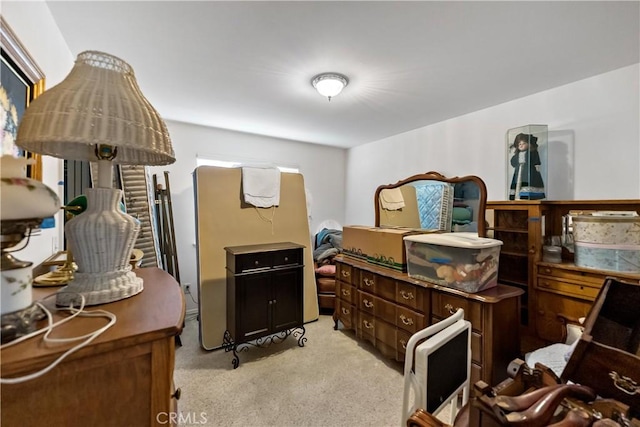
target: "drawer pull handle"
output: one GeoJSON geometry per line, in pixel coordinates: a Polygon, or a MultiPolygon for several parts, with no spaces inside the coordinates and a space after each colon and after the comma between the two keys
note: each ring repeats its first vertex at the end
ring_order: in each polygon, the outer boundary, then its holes
{"type": "Polygon", "coordinates": [[[414,323],[412,318],[407,318],[406,316],[402,315],[399,316],[401,320],[404,325],[413,325],[414,323]]]}
{"type": "Polygon", "coordinates": [[[259,261],[255,260],[257,261],[254,261],[254,265],[258,266],[259,265],[259,261]]]}
{"type": "Polygon", "coordinates": [[[367,320],[363,320],[363,324],[365,328],[369,329],[373,329],[374,327],[374,325],[368,321],[367,320]]]}
{"type": "Polygon", "coordinates": [[[179,400],[181,396],[181,388],[177,388],[171,396],[171,398],[176,398],[174,399],[179,400]]]}
{"type": "Polygon", "coordinates": [[[407,292],[403,290],[401,290],[400,293],[402,297],[406,300],[410,300],[414,299],[414,296],[412,292],[407,292]]]}
{"type": "Polygon", "coordinates": [[[546,268],[544,269],[545,273],[549,274],[551,273],[551,269],[550,268],[546,268]]]}
{"type": "Polygon", "coordinates": [[[615,371],[611,371],[609,374],[613,381],[613,383],[616,388],[629,395],[634,395],[640,392],[640,387],[637,382],[630,378],[626,376],[622,376],[615,371]]]}
{"type": "Polygon", "coordinates": [[[288,257],[284,257],[284,261],[287,262],[289,261],[289,258],[288,257]]]}
{"type": "Polygon", "coordinates": [[[364,299],[363,302],[364,306],[368,308],[372,308],[374,305],[374,303],[369,301],[366,299],[364,299]]]}
{"type": "Polygon", "coordinates": [[[350,272],[345,270],[342,270],[341,273],[344,278],[345,276],[345,278],[350,276],[350,272]]]}
{"type": "Polygon", "coordinates": [[[459,308],[454,308],[452,304],[446,304],[444,307],[447,312],[451,315],[455,314],[459,308]]]}
{"type": "Polygon", "coordinates": [[[406,341],[402,339],[398,341],[400,342],[398,343],[400,343],[402,348],[406,350],[407,341],[406,341]]]}
{"type": "Polygon", "coordinates": [[[547,288],[550,286],[548,282],[544,281],[541,281],[540,283],[540,287],[547,288]]]}
{"type": "Polygon", "coordinates": [[[374,279],[364,278],[364,284],[369,287],[373,286],[375,283],[374,279]]]}
{"type": "Polygon", "coordinates": [[[350,313],[350,311],[348,309],[344,308],[342,308],[342,313],[346,315],[350,313]]]}
{"type": "Polygon", "coordinates": [[[348,290],[343,289],[342,292],[343,296],[350,296],[350,291],[348,290]]]}

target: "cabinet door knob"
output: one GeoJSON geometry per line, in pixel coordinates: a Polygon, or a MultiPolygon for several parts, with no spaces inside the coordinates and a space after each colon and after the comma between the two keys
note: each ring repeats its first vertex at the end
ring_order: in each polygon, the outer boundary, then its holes
{"type": "Polygon", "coordinates": [[[176,398],[174,399],[179,400],[181,396],[181,388],[177,388],[171,396],[171,398],[176,398]]]}
{"type": "Polygon", "coordinates": [[[287,262],[289,261],[289,258],[288,257],[284,257],[284,261],[287,262]]]}

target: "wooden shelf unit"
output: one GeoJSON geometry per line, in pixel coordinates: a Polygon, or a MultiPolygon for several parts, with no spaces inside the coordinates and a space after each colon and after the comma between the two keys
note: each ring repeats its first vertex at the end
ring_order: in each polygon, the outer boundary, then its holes
{"type": "Polygon", "coordinates": [[[640,200],[628,199],[621,200],[525,201],[490,201],[486,204],[487,236],[503,241],[501,252],[498,278],[500,282],[519,287],[524,290],[521,307],[521,322],[526,333],[548,342],[558,342],[563,326],[558,318],[557,314],[581,317],[586,314],[606,276],[611,275],[638,280],[638,275],[575,267],[571,259],[564,259],[562,264],[542,263],[542,250],[545,236],[560,236],[562,232],[562,217],[572,211],[635,211],[640,213],[640,200]]]}

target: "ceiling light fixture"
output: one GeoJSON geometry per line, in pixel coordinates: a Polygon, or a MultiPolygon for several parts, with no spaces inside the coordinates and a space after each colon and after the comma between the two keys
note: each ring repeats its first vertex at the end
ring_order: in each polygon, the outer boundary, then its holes
{"type": "Polygon", "coordinates": [[[337,96],[348,84],[348,79],[343,75],[335,73],[323,73],[314,77],[312,81],[313,87],[322,95],[327,97],[330,102],[332,97],[337,96]]]}

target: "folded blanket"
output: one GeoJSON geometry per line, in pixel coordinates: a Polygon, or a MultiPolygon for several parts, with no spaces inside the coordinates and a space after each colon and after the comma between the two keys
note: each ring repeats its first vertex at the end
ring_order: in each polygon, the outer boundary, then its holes
{"type": "Polygon", "coordinates": [[[394,188],[392,189],[382,189],[380,193],[380,201],[383,209],[390,210],[398,210],[404,207],[405,205],[402,193],[400,188],[394,188]]]}
{"type": "Polygon", "coordinates": [[[258,167],[242,167],[242,184],[244,200],[247,203],[257,207],[265,208],[279,205],[280,189],[280,183],[281,177],[279,169],[274,167],[268,167],[264,168],[258,167]]]}

